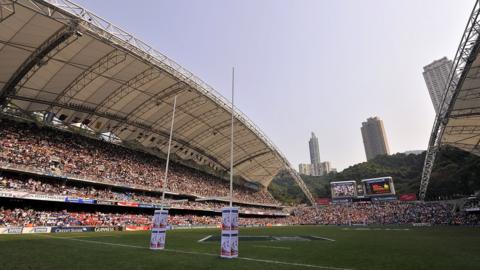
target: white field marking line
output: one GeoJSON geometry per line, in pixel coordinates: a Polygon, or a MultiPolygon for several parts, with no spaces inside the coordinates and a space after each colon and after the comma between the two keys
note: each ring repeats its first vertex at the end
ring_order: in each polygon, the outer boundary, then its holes
{"type": "MultiPolygon", "coordinates": [[[[352,268],[344,268],[325,266],[306,264],[299,263],[287,262],[272,260],[260,259],[244,257],[237,257],[236,259],[248,261],[276,264],[295,266],[303,267],[308,268],[327,269],[332,270],[355,270],[352,268]]],[[[39,234],[38,236],[41,236],[50,238],[67,240],[74,241],[99,244],[114,246],[126,247],[140,249],[145,249],[150,250],[148,247],[132,245],[105,242],[99,241],[71,238],[59,237],[48,235],[43,235],[39,234]]],[[[187,251],[168,249],[162,250],[165,251],[175,253],[194,255],[214,256],[218,258],[219,254],[198,252],[191,251],[187,251]]]]}
{"type": "Polygon", "coordinates": [[[280,249],[291,250],[291,248],[287,247],[275,246],[259,245],[253,245],[253,247],[267,248],[276,249],[280,249]]]}
{"type": "Polygon", "coordinates": [[[203,242],[213,236],[211,235],[209,235],[197,241],[198,242],[200,243],[203,242]]]}
{"type": "Polygon", "coordinates": [[[325,240],[335,242],[333,241],[337,241],[335,240],[330,238],[315,236],[309,236],[313,238],[325,240]]]}

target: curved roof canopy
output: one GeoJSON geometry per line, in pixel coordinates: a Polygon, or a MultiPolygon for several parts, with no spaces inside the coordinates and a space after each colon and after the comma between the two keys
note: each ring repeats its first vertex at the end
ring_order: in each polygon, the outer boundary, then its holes
{"type": "MultiPolygon", "coordinates": [[[[170,59],[124,31],[79,6],[67,1],[42,0],[20,0],[16,1],[0,1],[0,103],[13,105],[27,112],[52,112],[65,123],[82,123],[98,133],[111,132],[123,141],[136,141],[149,148],[157,148],[165,152],[167,143],[174,95],[178,95],[172,150],[181,158],[188,159],[222,170],[228,170],[230,161],[230,103],[206,84],[170,59]]],[[[234,173],[247,180],[267,186],[279,170],[290,166],[288,162],[269,139],[237,109],[235,115],[234,173]]]]}
{"type": "Polygon", "coordinates": [[[480,156],[480,2],[477,0],[469,18],[453,62],[453,66],[449,75],[441,108],[436,118],[433,126],[428,148],[423,169],[419,193],[421,200],[425,197],[436,155],[441,145],[450,145],[480,156]]]}
{"type": "Polygon", "coordinates": [[[477,50],[472,59],[473,61],[467,70],[465,70],[464,79],[456,94],[452,100],[448,113],[448,117],[445,118],[446,125],[441,139],[441,143],[456,147],[480,156],[480,56],[477,50]]]}

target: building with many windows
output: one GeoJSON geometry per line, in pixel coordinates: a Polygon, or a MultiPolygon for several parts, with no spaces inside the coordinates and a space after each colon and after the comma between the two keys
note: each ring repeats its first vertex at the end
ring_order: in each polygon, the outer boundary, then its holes
{"type": "Polygon", "coordinates": [[[370,160],[379,155],[388,155],[390,152],[385,131],[384,127],[383,122],[380,118],[376,117],[371,117],[367,119],[367,121],[362,123],[361,131],[367,160],[370,160]]]}
{"type": "Polygon", "coordinates": [[[320,176],[321,174],[321,165],[319,148],[318,139],[314,133],[312,131],[311,136],[311,137],[309,141],[309,145],[310,155],[312,175],[315,176],[320,176]]]}
{"type": "Polygon", "coordinates": [[[453,62],[445,57],[439,59],[424,67],[423,75],[426,84],[436,113],[439,113],[445,92],[446,88],[446,84],[448,80],[453,64],[453,62]]]}

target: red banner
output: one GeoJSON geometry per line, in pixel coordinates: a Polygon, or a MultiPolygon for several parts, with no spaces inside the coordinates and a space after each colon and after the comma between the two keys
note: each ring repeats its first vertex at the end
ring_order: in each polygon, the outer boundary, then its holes
{"type": "Polygon", "coordinates": [[[134,207],[138,207],[139,205],[139,203],[135,202],[121,201],[116,203],[118,204],[116,205],[125,206],[134,207]]]}
{"type": "Polygon", "coordinates": [[[330,203],[330,199],[328,198],[317,198],[316,201],[318,205],[329,205],[330,203]]]}
{"type": "Polygon", "coordinates": [[[410,193],[408,194],[404,194],[399,197],[399,200],[402,201],[416,201],[417,199],[417,197],[415,193],[410,193]]]}
{"type": "Polygon", "coordinates": [[[150,226],[126,226],[125,229],[127,231],[141,231],[150,230],[150,226]]]}

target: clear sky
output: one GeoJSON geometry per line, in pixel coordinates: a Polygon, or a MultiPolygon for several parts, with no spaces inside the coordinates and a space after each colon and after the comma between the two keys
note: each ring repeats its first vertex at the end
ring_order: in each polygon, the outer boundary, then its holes
{"type": "Polygon", "coordinates": [[[231,66],[236,67],[236,105],[266,133],[297,169],[299,163],[309,163],[308,140],[312,131],[318,136],[322,161],[328,160],[340,170],[366,160],[360,130],[361,122],[372,116],[383,118],[390,147],[392,153],[426,148],[434,118],[434,111],[422,75],[423,66],[444,56],[453,59],[475,0],[296,0],[178,0],[162,1],[73,0],[81,5],[138,37],[176,61],[211,85],[219,92],[229,98],[231,66]]]}

